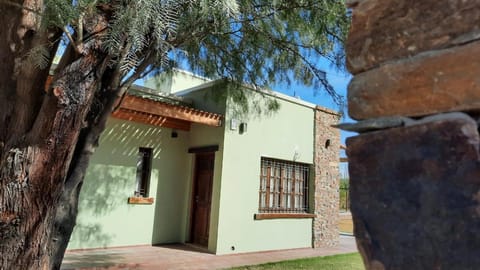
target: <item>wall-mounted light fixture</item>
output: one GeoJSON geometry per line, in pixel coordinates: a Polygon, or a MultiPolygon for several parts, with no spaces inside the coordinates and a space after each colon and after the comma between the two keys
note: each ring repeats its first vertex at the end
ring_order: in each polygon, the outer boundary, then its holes
{"type": "Polygon", "coordinates": [[[247,132],[247,123],[241,123],[239,127],[239,133],[242,134],[247,132]]]}
{"type": "Polygon", "coordinates": [[[298,146],[295,146],[294,150],[293,161],[297,161],[299,159],[300,155],[298,146]]]}
{"type": "Polygon", "coordinates": [[[239,122],[237,119],[231,119],[230,122],[230,130],[237,130],[239,122]]]}

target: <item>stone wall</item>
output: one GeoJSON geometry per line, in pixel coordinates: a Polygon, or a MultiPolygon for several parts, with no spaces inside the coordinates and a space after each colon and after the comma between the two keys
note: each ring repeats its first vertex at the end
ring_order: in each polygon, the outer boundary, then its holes
{"type": "Polygon", "coordinates": [[[339,233],[338,229],[339,213],[339,186],[340,176],[339,167],[340,145],[340,134],[338,129],[332,127],[332,125],[337,125],[340,117],[337,113],[323,108],[317,107],[315,111],[315,163],[314,200],[313,211],[316,216],[313,221],[313,246],[316,248],[330,246],[336,246],[339,242],[339,233]]]}
{"type": "Polygon", "coordinates": [[[358,0],[347,1],[352,9],[352,23],[347,44],[347,66],[354,76],[348,88],[349,115],[360,122],[344,127],[361,133],[347,140],[350,182],[351,208],[356,239],[367,269],[477,269],[480,264],[480,163],[478,124],[480,109],[480,0],[450,1],[425,0],[358,0]]]}

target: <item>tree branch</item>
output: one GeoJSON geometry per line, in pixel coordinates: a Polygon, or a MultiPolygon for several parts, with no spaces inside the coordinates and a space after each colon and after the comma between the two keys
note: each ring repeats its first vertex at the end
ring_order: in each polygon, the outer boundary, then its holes
{"type": "Polygon", "coordinates": [[[62,30],[68,39],[71,44],[72,44],[72,48],[74,49],[76,53],[81,54],[83,53],[79,50],[79,49],[76,43],[71,34],[66,27],[65,25],[64,27],[63,25],[62,30]]]}
{"type": "Polygon", "coordinates": [[[122,83],[120,84],[120,88],[122,88],[123,92],[127,90],[137,79],[139,79],[148,66],[152,65],[155,59],[155,54],[154,54],[152,49],[147,49],[148,52],[146,56],[142,62],[135,68],[135,72],[128,78],[122,83]]]}

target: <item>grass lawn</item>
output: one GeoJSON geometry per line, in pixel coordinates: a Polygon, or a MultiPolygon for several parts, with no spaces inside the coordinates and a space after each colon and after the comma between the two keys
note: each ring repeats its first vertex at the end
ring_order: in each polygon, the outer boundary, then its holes
{"type": "Polygon", "coordinates": [[[359,253],[349,253],[351,254],[346,254],[322,257],[319,257],[302,259],[286,261],[275,263],[270,263],[258,265],[240,267],[236,268],[230,268],[233,270],[278,270],[303,269],[307,269],[336,270],[361,270],[365,269],[359,253]]]}

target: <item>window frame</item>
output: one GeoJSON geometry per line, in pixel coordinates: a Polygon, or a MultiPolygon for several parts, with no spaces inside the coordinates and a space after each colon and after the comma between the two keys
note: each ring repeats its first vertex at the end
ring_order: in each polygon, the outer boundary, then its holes
{"type": "Polygon", "coordinates": [[[309,212],[309,197],[311,164],[266,157],[261,157],[260,164],[260,176],[258,212],[255,216],[255,219],[277,218],[284,218],[295,217],[299,218],[308,217],[314,217],[309,212]]]}
{"type": "Polygon", "coordinates": [[[153,148],[147,147],[139,147],[138,154],[136,176],[136,180],[135,197],[139,197],[148,198],[150,186],[150,182],[152,166],[153,152],[153,148]]]}

